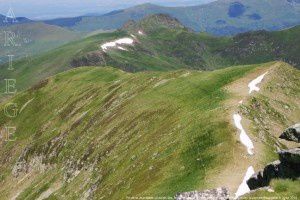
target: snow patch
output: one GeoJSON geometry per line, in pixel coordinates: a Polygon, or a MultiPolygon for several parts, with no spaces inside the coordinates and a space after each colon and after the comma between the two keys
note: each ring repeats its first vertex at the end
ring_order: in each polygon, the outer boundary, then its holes
{"type": "Polygon", "coordinates": [[[261,89],[257,86],[264,78],[264,76],[269,72],[267,72],[263,74],[252,81],[248,84],[249,89],[249,93],[250,95],[253,91],[257,91],[257,92],[261,89]]]}
{"type": "Polygon", "coordinates": [[[129,51],[127,49],[120,46],[118,46],[118,49],[125,51],[129,51]]]}
{"type": "Polygon", "coordinates": [[[235,125],[240,131],[240,139],[243,145],[245,145],[247,148],[248,154],[252,155],[254,154],[253,152],[254,146],[251,140],[247,134],[246,133],[243,127],[242,126],[241,122],[242,118],[239,114],[234,114],[233,117],[235,125]]]}
{"type": "Polygon", "coordinates": [[[254,169],[251,165],[247,170],[247,171],[244,177],[243,181],[240,185],[236,193],[235,194],[235,199],[236,199],[241,196],[245,194],[250,192],[250,189],[247,184],[247,180],[249,180],[251,176],[255,173],[254,169]]]}
{"type": "Polygon", "coordinates": [[[267,191],[271,193],[275,192],[272,188],[268,188],[267,191]]]}
{"type": "Polygon", "coordinates": [[[143,31],[141,30],[139,30],[138,33],[140,35],[145,35],[143,31]]]}
{"type": "MultiPolygon", "coordinates": [[[[134,42],[135,41],[131,38],[123,38],[110,42],[108,42],[102,45],[101,46],[102,49],[105,53],[108,49],[112,48],[116,48],[116,47],[120,49],[121,47],[122,49],[121,45],[132,45],[134,42]]],[[[122,51],[124,49],[123,47],[122,51]]]]}
{"type": "Polygon", "coordinates": [[[190,72],[188,72],[186,73],[181,75],[180,77],[186,77],[190,75],[190,72]]]}

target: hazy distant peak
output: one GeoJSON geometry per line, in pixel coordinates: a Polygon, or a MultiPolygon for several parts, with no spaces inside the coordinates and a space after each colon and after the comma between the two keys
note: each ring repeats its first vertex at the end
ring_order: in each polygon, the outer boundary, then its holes
{"type": "Polygon", "coordinates": [[[161,7],[155,4],[149,3],[143,3],[145,4],[141,4],[133,7],[138,8],[148,8],[151,7],[149,8],[154,7],[161,7]]]}
{"type": "Polygon", "coordinates": [[[180,21],[176,18],[169,16],[171,15],[165,14],[152,14],[154,15],[150,15],[137,22],[133,20],[130,20],[126,23],[124,25],[122,29],[125,30],[130,31],[140,29],[147,31],[153,30],[158,28],[163,27],[171,29],[180,29],[187,28],[183,25],[182,25],[180,21]]]}

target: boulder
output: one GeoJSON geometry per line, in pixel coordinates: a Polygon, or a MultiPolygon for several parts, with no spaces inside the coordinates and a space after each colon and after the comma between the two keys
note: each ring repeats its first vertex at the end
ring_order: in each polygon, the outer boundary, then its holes
{"type": "Polygon", "coordinates": [[[281,168],[282,166],[280,161],[278,160],[267,165],[263,170],[258,172],[251,176],[249,180],[247,182],[248,187],[252,190],[259,188],[268,186],[270,182],[273,178],[277,178],[281,176],[281,168]]]}
{"type": "Polygon", "coordinates": [[[300,141],[300,123],[298,123],[286,129],[279,137],[279,138],[284,139],[289,141],[293,141],[299,143],[300,141]]]}
{"type": "Polygon", "coordinates": [[[300,148],[294,148],[296,149],[282,150],[278,152],[280,160],[275,161],[269,164],[261,171],[260,171],[252,176],[247,182],[247,184],[251,190],[253,190],[259,188],[268,186],[271,180],[275,178],[279,178],[286,179],[284,178],[292,179],[296,179],[300,177],[300,148]]]}
{"type": "Polygon", "coordinates": [[[300,148],[293,148],[295,149],[283,150],[282,150],[278,152],[280,160],[283,163],[288,163],[290,165],[298,165],[299,169],[300,167],[300,148]]]}
{"type": "Polygon", "coordinates": [[[222,187],[222,188],[213,189],[209,190],[199,191],[186,192],[177,194],[175,198],[177,200],[229,200],[229,190],[226,188],[222,187]]]}

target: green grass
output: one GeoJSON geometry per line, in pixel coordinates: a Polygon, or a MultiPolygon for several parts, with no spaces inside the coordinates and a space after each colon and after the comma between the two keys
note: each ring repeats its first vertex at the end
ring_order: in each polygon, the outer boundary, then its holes
{"type": "MultiPolygon", "coordinates": [[[[224,86],[255,69],[253,66],[243,66],[212,72],[193,72],[187,77],[180,77],[187,71],[177,71],[165,73],[159,72],[129,74],[112,68],[99,68],[87,67],[69,71],[50,78],[48,84],[38,90],[30,90],[20,94],[12,100],[21,106],[30,99],[35,98],[17,118],[10,120],[1,113],[0,118],[1,126],[9,123],[14,124],[18,127],[15,137],[17,141],[13,143],[5,145],[1,151],[1,155],[8,152],[14,152],[13,157],[17,156],[21,150],[18,146],[27,146],[31,149],[26,157],[28,161],[38,155],[45,155],[44,162],[57,165],[57,169],[65,167],[62,173],[66,173],[66,169],[68,160],[77,163],[78,170],[84,170],[69,184],[65,184],[64,189],[59,191],[58,195],[66,194],[69,199],[77,199],[88,187],[81,187],[79,183],[86,181],[84,167],[91,167],[94,162],[93,175],[88,173],[91,182],[101,179],[95,194],[97,198],[104,196],[111,199],[122,199],[127,196],[146,196],[150,195],[173,196],[178,192],[205,188],[206,183],[205,178],[209,170],[218,169],[231,155],[230,147],[234,144],[229,123],[217,117],[222,114],[222,102],[230,96],[223,90],[224,86]],[[170,80],[166,83],[155,87],[163,79],[170,80]],[[55,138],[63,138],[55,143],[55,138]],[[222,149],[217,146],[222,142],[222,149]],[[51,152],[57,156],[50,157],[51,152]],[[76,193],[67,191],[77,191],[76,193]]],[[[52,185],[46,181],[36,188],[35,183],[23,193],[27,197],[39,194],[52,185]]]]}
{"type": "MultiPolygon", "coordinates": [[[[41,80],[45,78],[56,74],[60,72],[65,71],[71,68],[70,64],[73,58],[84,52],[89,51],[98,47],[97,45],[103,41],[108,40],[119,37],[125,34],[119,33],[106,34],[108,33],[89,37],[82,40],[76,41],[55,49],[44,54],[33,57],[25,58],[20,60],[14,61],[13,65],[15,70],[11,71],[7,70],[8,66],[6,65],[0,65],[0,69],[1,91],[4,91],[5,85],[4,79],[12,78],[17,80],[17,84],[16,84],[18,91],[28,88],[33,85],[37,83],[41,80]]],[[[1,92],[1,96],[3,97],[3,93],[1,92]]]]}
{"type": "MultiPolygon", "coordinates": [[[[233,65],[248,64],[255,64],[265,62],[273,61],[277,59],[283,59],[298,66],[300,62],[298,58],[298,39],[299,27],[279,32],[261,33],[263,32],[251,33],[237,36],[233,38],[221,37],[215,37],[202,33],[197,33],[191,32],[181,26],[174,28],[170,28],[163,26],[153,27],[153,22],[146,20],[140,22],[137,26],[147,30],[146,36],[138,36],[139,43],[132,47],[128,47],[129,51],[113,50],[104,55],[105,62],[96,63],[96,65],[102,66],[106,65],[115,67],[123,70],[132,72],[147,71],[169,71],[181,69],[212,70],[228,67],[233,65]],[[254,45],[250,45],[251,41],[256,41],[254,45]],[[276,53],[278,50],[280,54],[276,53]]],[[[111,33],[103,33],[91,36],[65,45],[38,56],[25,58],[20,60],[14,61],[13,65],[15,69],[14,71],[7,71],[7,65],[0,65],[0,89],[4,92],[5,84],[4,79],[12,78],[17,80],[17,87],[19,91],[26,89],[36,83],[45,78],[70,69],[75,65],[71,63],[86,63],[83,65],[95,65],[93,59],[98,59],[97,56],[87,57],[92,53],[101,54],[100,45],[108,41],[128,36],[130,34],[122,30],[111,33]]],[[[43,43],[47,44],[54,39],[48,36],[46,40],[39,39],[32,49],[41,48],[43,43]]],[[[2,92],[0,98],[4,99],[2,92]]],[[[61,38],[65,38],[64,34],[62,34],[61,38]]],[[[138,35],[132,29],[134,34],[138,35]]]]}
{"type": "Polygon", "coordinates": [[[223,52],[223,55],[232,62],[241,64],[260,63],[272,60],[282,60],[291,64],[299,68],[300,62],[299,57],[296,53],[300,51],[299,46],[300,41],[298,36],[300,29],[299,25],[292,28],[281,31],[273,32],[260,31],[256,32],[251,32],[243,34],[238,35],[233,38],[234,42],[227,47],[228,48],[226,52],[223,52]]]}
{"type": "MultiPolygon", "coordinates": [[[[50,78],[45,82],[19,94],[9,101],[19,104],[19,108],[31,99],[35,98],[16,118],[10,119],[0,112],[0,127],[10,124],[18,127],[14,137],[17,141],[6,143],[0,150],[0,159],[6,159],[5,155],[10,155],[10,160],[0,166],[0,171],[4,176],[0,191],[0,195],[7,196],[10,191],[9,185],[11,178],[10,171],[25,147],[29,149],[28,153],[24,156],[24,162],[28,162],[38,156],[43,156],[43,163],[53,167],[49,170],[32,177],[32,183],[21,192],[22,198],[35,198],[48,189],[53,187],[53,182],[61,182],[62,186],[56,193],[51,195],[50,199],[80,199],[90,187],[95,187],[94,199],[124,199],[129,196],[163,196],[172,197],[179,192],[206,189],[208,185],[212,186],[209,180],[211,173],[221,170],[232,160],[232,149],[236,147],[235,132],[228,120],[224,118],[225,102],[233,97],[224,90],[225,86],[252,72],[258,68],[269,67],[275,63],[268,63],[263,65],[238,66],[210,72],[191,71],[188,77],[181,76],[189,72],[185,70],[178,70],[170,72],[147,72],[129,73],[113,68],[82,67],[64,72],[50,78]],[[75,171],[79,171],[78,176],[74,176],[75,171]]],[[[288,78],[295,72],[293,68],[282,66],[288,78]]],[[[0,104],[1,110],[5,104],[0,104]]]]}
{"type": "Polygon", "coordinates": [[[300,181],[298,180],[291,180],[287,179],[285,180],[273,180],[270,185],[274,191],[275,192],[270,192],[262,190],[263,191],[257,191],[253,193],[247,195],[242,199],[257,199],[261,198],[276,199],[295,199],[299,198],[300,194],[300,181]]]}

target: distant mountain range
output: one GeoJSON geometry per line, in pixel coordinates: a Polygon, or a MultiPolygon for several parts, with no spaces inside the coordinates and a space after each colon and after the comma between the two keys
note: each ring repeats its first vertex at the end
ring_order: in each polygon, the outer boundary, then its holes
{"type": "Polygon", "coordinates": [[[1,27],[0,28],[0,64],[8,61],[7,55],[14,55],[14,60],[24,57],[30,57],[34,55],[42,53],[62,45],[76,39],[78,39],[82,36],[80,34],[62,27],[47,24],[40,22],[34,22],[26,23],[27,19],[22,20],[18,21],[18,23],[12,23],[9,27],[5,26],[1,27]],[[5,40],[4,31],[10,31],[14,33],[15,37],[14,41],[18,46],[4,46],[5,40]]]}
{"type": "Polygon", "coordinates": [[[16,19],[12,19],[0,14],[0,27],[3,26],[7,26],[15,24],[19,24],[32,22],[33,21],[29,19],[24,17],[17,17],[16,19]]]}
{"type": "MultiPolygon", "coordinates": [[[[148,3],[126,9],[116,10],[102,15],[92,14],[88,16],[81,16],[69,18],[61,18],[42,21],[47,24],[59,26],[76,31],[87,33],[100,30],[105,31],[118,29],[129,20],[139,20],[150,14],[168,14],[173,17],[175,17],[186,26],[198,32],[206,32],[215,35],[233,35],[239,33],[255,30],[280,30],[300,24],[300,5],[299,0],[219,0],[214,2],[198,6],[180,7],[164,7],[148,3]]],[[[33,21],[26,18],[18,18],[18,23],[26,23],[33,21]]],[[[12,23],[3,23],[5,16],[0,15],[0,26],[9,25],[12,23]]]]}
{"type": "Polygon", "coordinates": [[[78,31],[88,32],[100,29],[101,30],[107,30],[118,29],[129,20],[139,20],[148,15],[161,13],[170,15],[177,18],[180,21],[186,26],[196,31],[207,32],[216,35],[230,35],[253,30],[259,30],[263,29],[268,30],[278,30],[300,24],[300,4],[298,0],[220,0],[205,5],[186,7],[164,7],[151,4],[145,4],[122,10],[116,10],[100,16],[87,16],[49,20],[45,21],[45,23],[69,28],[78,31]]]}
{"type": "MultiPolygon", "coordinates": [[[[182,68],[206,70],[212,70],[233,65],[250,64],[254,64],[277,60],[283,60],[300,68],[300,60],[298,54],[300,46],[300,40],[298,36],[300,33],[300,25],[287,30],[271,32],[263,31],[250,32],[239,34],[233,37],[216,37],[203,33],[197,33],[182,25],[178,20],[167,15],[159,14],[146,17],[138,22],[132,21],[125,24],[117,33],[123,34],[124,30],[127,33],[123,37],[127,35],[135,41],[133,46],[124,46],[126,50],[118,48],[112,48],[104,53],[98,49],[91,49],[87,52],[79,51],[76,57],[72,60],[71,65],[75,67],[84,66],[100,66],[104,65],[117,67],[123,70],[132,72],[148,70],[170,70],[178,68],[182,68]]],[[[111,33],[112,36],[116,33],[111,33]]]]}

